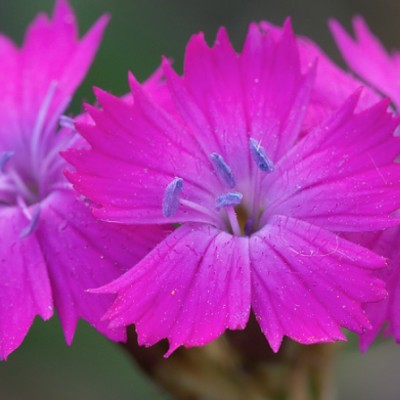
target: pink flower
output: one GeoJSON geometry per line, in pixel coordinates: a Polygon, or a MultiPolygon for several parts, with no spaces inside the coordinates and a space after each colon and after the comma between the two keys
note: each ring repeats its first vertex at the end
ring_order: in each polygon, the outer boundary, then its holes
{"type": "Polygon", "coordinates": [[[366,305],[366,312],[371,323],[372,329],[363,333],[360,337],[361,350],[366,351],[371,344],[384,327],[384,334],[393,336],[397,342],[400,342],[400,320],[399,316],[400,304],[400,267],[400,259],[399,242],[400,232],[399,227],[393,227],[382,232],[368,233],[361,235],[350,235],[350,239],[363,245],[383,256],[388,259],[388,267],[380,271],[378,275],[386,284],[388,295],[383,301],[366,305]]]}
{"type": "MultiPolygon", "coordinates": [[[[331,28],[340,49],[349,66],[369,84],[379,92],[391,97],[398,110],[400,106],[400,82],[398,77],[400,70],[400,60],[398,52],[388,53],[380,42],[369,30],[364,20],[360,16],[353,19],[353,25],[355,33],[355,39],[351,38],[336,21],[331,21],[331,28]]],[[[399,317],[400,303],[399,293],[400,285],[400,254],[398,245],[400,237],[400,229],[396,227],[383,232],[361,236],[357,235],[350,238],[359,242],[375,251],[388,259],[388,267],[378,275],[386,282],[388,297],[384,300],[375,304],[371,304],[366,307],[367,314],[372,324],[373,329],[361,335],[361,350],[366,350],[386,324],[388,325],[384,332],[388,335],[393,335],[396,341],[400,342],[400,321],[399,317]]]]}
{"type": "MultiPolygon", "coordinates": [[[[346,99],[363,85],[361,81],[357,79],[351,74],[345,71],[332,62],[328,57],[314,42],[307,38],[299,36],[296,41],[300,51],[300,60],[302,71],[306,71],[315,60],[317,60],[318,68],[309,102],[308,110],[303,123],[303,130],[307,132],[322,122],[330,115],[340,107],[346,99]]],[[[371,106],[379,101],[382,97],[372,89],[365,87],[362,91],[357,105],[355,110],[360,111],[371,106]]],[[[273,25],[267,22],[262,22],[261,25],[273,35],[280,36],[282,28],[273,25]]]]}
{"type": "Polygon", "coordinates": [[[383,46],[379,41],[370,31],[363,18],[357,16],[353,21],[353,25],[355,33],[355,39],[351,38],[345,31],[337,21],[331,21],[330,26],[339,47],[345,60],[354,71],[370,85],[376,90],[391,98],[398,110],[400,106],[400,82],[399,78],[400,68],[400,56],[398,52],[394,50],[391,55],[385,50],[383,46]]]}
{"type": "Polygon", "coordinates": [[[140,344],[150,346],[164,338],[170,340],[169,354],[182,345],[187,347],[207,344],[228,329],[244,329],[252,309],[272,349],[277,352],[284,336],[305,344],[345,339],[339,327],[345,327],[359,333],[371,326],[363,310],[363,304],[380,300],[386,295],[383,284],[373,273],[385,265],[384,259],[367,249],[341,238],[336,232],[367,231],[389,227],[399,222],[390,214],[399,207],[400,167],[390,162],[399,152],[399,141],[391,135],[399,121],[387,112],[388,101],[383,101],[364,111],[354,113],[360,92],[355,93],[327,120],[304,135],[303,128],[316,71],[314,62],[303,73],[297,43],[288,22],[282,31],[272,34],[263,26],[251,25],[243,50],[239,55],[232,49],[225,31],[221,28],[214,46],[210,50],[201,33],[192,37],[187,48],[183,77],[178,76],[165,59],[162,66],[173,107],[163,98],[161,102],[130,76],[133,100],[129,103],[98,89],[96,93],[102,109],[87,107],[94,124],[79,123],[76,128],[90,144],[90,149],[72,150],[65,156],[77,171],[67,173],[75,188],[97,204],[93,211],[100,219],[127,224],[175,224],[176,229],[133,268],[113,282],[99,289],[97,293],[117,293],[117,299],[106,315],[112,328],[135,324],[140,344]]]}
{"type": "Polygon", "coordinates": [[[37,314],[46,320],[53,315],[53,304],[56,308],[68,343],[72,341],[78,318],[84,318],[112,340],[123,340],[125,336],[124,328],[110,329],[100,318],[111,303],[114,296],[100,296],[87,293],[86,289],[107,283],[118,276],[147,252],[153,244],[153,236],[160,237],[160,229],[151,227],[137,235],[137,230],[132,227],[115,226],[95,220],[86,204],[79,200],[62,173],[65,163],[58,153],[77,139],[71,130],[73,124],[69,118],[63,117],[64,129],[57,133],[58,122],[74,91],[84,76],[95,54],[108,18],[103,16],[80,41],[77,37],[77,27],[74,15],[65,0],[58,0],[52,20],[41,13],[30,26],[21,49],[17,48],[6,36],[0,36],[0,144],[1,148],[0,165],[0,223],[2,235],[0,246],[0,358],[4,359],[21,344],[37,314]]]}

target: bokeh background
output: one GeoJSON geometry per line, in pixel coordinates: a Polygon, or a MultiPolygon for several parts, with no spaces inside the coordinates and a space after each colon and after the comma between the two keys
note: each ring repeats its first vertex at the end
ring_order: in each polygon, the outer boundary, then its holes
{"type": "MultiPolygon", "coordinates": [[[[185,45],[190,35],[203,30],[211,44],[219,26],[226,26],[236,47],[240,48],[249,22],[267,19],[280,25],[287,16],[291,16],[296,33],[308,36],[318,43],[336,62],[343,65],[327,27],[327,19],[331,17],[339,19],[346,27],[350,27],[351,18],[356,14],[363,14],[372,29],[388,48],[400,48],[400,1],[394,0],[228,0],[69,0],[77,13],[82,33],[104,12],[111,13],[112,19],[95,62],[86,80],[77,93],[70,110],[75,113],[80,112],[82,100],[93,102],[91,87],[95,85],[119,95],[127,91],[127,71],[131,69],[140,80],[145,79],[158,65],[162,54],[174,58],[176,68],[180,71],[185,45]]],[[[58,320],[55,318],[49,322],[36,321],[25,342],[10,358],[8,362],[0,364],[0,400],[38,399],[43,400],[69,400],[73,399],[100,400],[116,399],[120,400],[167,399],[167,395],[151,383],[130,360],[119,346],[108,342],[84,323],[80,323],[73,346],[68,349],[64,342],[58,320]]],[[[341,400],[396,400],[400,399],[400,381],[397,374],[400,369],[400,347],[389,341],[382,341],[374,345],[366,355],[360,355],[354,337],[352,343],[344,347],[338,363],[337,373],[339,385],[337,397],[341,400]]],[[[0,31],[7,34],[20,43],[27,25],[36,13],[42,10],[51,12],[54,0],[0,0],[0,31]]]]}

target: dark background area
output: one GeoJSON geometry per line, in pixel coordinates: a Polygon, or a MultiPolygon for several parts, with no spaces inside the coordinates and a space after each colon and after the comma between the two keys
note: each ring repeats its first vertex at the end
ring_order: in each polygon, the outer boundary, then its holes
{"type": "MultiPolygon", "coordinates": [[[[328,18],[334,17],[349,28],[352,15],[359,14],[364,16],[372,29],[381,39],[388,48],[400,48],[400,2],[393,0],[325,0],[318,1],[217,0],[71,0],[71,4],[76,9],[82,33],[104,12],[111,12],[112,19],[95,62],[86,80],[77,93],[71,107],[72,112],[79,112],[82,99],[92,102],[94,98],[90,90],[93,84],[119,95],[127,91],[127,71],[131,69],[140,80],[145,79],[158,65],[163,54],[173,58],[176,68],[180,70],[186,42],[193,33],[203,30],[211,44],[219,26],[226,26],[237,49],[241,46],[249,22],[266,19],[280,25],[286,17],[291,15],[295,31],[299,34],[308,36],[319,44],[337,63],[341,61],[326,24],[328,18]]],[[[54,319],[46,323],[37,321],[21,348],[11,355],[8,363],[0,363],[0,400],[40,399],[49,400],[163,399],[167,397],[147,380],[126,356],[120,347],[107,341],[84,323],[79,326],[73,346],[69,348],[64,344],[58,321],[54,319]]],[[[375,399],[394,400],[400,399],[400,383],[397,377],[400,369],[400,348],[390,341],[378,343],[364,356],[359,353],[356,345],[345,345],[338,364],[339,400],[375,399]]],[[[53,9],[53,0],[0,0],[0,30],[20,43],[27,25],[39,10],[49,11],[53,9]]]]}

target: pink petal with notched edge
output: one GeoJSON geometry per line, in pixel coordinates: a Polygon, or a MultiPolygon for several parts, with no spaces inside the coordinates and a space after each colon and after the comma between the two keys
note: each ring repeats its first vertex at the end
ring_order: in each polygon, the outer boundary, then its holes
{"type": "MultiPolygon", "coordinates": [[[[165,187],[177,176],[184,179],[185,192],[191,201],[208,204],[213,209],[215,200],[209,188],[220,184],[206,155],[198,151],[195,139],[185,132],[186,128],[151,101],[137,83],[132,82],[134,92],[134,105],[112,96],[102,91],[96,91],[103,110],[99,110],[89,107],[89,112],[96,125],[86,124],[76,124],[79,131],[91,145],[92,150],[72,150],[64,154],[65,158],[84,174],[67,171],[67,176],[78,190],[86,193],[96,203],[107,204],[108,207],[95,210],[96,215],[103,219],[128,223],[171,223],[161,213],[162,200],[165,187]],[[207,186],[199,183],[207,181],[207,186]]],[[[212,217],[181,206],[174,220],[176,222],[191,220],[207,222],[212,221],[212,217]]]]}
{"type": "Polygon", "coordinates": [[[305,220],[331,230],[342,231],[374,230],[388,227],[396,224],[397,219],[390,216],[398,207],[396,199],[400,188],[400,171],[397,165],[391,163],[400,151],[400,138],[393,137],[392,133],[398,122],[387,111],[387,102],[383,101],[375,106],[358,114],[352,113],[356,103],[350,98],[340,111],[321,128],[310,134],[289,151],[276,167],[278,173],[268,177],[269,214],[284,214],[305,220]],[[284,173],[285,179],[280,178],[284,173]]]}
{"type": "Polygon", "coordinates": [[[304,136],[302,126],[312,85],[314,70],[303,76],[295,39],[288,24],[278,37],[252,29],[244,51],[236,57],[222,30],[219,34],[217,44],[209,50],[199,34],[192,39],[185,62],[185,74],[180,78],[164,60],[163,69],[167,85],[179,116],[165,110],[130,76],[133,102],[123,102],[101,91],[96,91],[103,110],[88,108],[95,125],[78,125],[78,129],[91,145],[91,150],[67,153],[67,157],[77,170],[68,174],[77,189],[96,203],[95,214],[107,220],[142,223],[175,221],[184,223],[136,266],[122,277],[100,289],[98,293],[117,293],[117,299],[106,316],[112,328],[135,323],[141,344],[151,345],[166,337],[170,343],[170,352],[180,345],[191,346],[204,344],[220,335],[227,328],[236,329],[246,323],[247,318],[232,325],[221,304],[222,289],[230,280],[219,277],[218,273],[226,274],[231,254],[240,249],[240,257],[251,270],[253,306],[271,346],[276,350],[285,335],[304,343],[331,341],[345,338],[339,328],[343,326],[358,332],[371,327],[362,309],[364,304],[382,299],[385,293],[382,282],[373,277],[373,269],[384,266],[383,259],[360,247],[352,244],[323,229],[364,230],[386,227],[399,222],[388,215],[397,207],[393,193],[400,194],[400,170],[392,161],[398,150],[398,141],[391,136],[399,121],[387,112],[386,102],[355,115],[359,93],[355,94],[327,121],[304,136]],[[227,191],[210,165],[209,155],[219,151],[237,179],[237,189],[243,196],[241,215],[251,227],[244,237],[233,236],[223,230],[230,231],[224,209],[215,222],[215,198],[227,191]],[[181,207],[174,219],[161,218],[162,198],[166,184],[178,175],[189,182],[189,191],[182,190],[182,197],[205,209],[203,219],[181,207]],[[276,168],[263,175],[256,169],[263,152],[273,158],[276,168]],[[224,241],[226,250],[211,254],[212,246],[217,247],[217,237],[224,241]],[[216,318],[208,333],[203,326],[211,311],[216,318]],[[252,152],[248,144],[250,136],[259,141],[259,147],[252,152]],[[214,273],[218,281],[205,284],[206,273],[214,273]],[[287,60],[282,69],[273,63],[287,60]],[[247,248],[249,241],[252,253],[249,259],[247,248]],[[133,142],[141,151],[134,151],[133,142]],[[224,76],[224,59],[227,71],[224,76]]]}
{"type": "MultiPolygon", "coordinates": [[[[243,101],[242,74],[239,57],[231,45],[225,29],[220,28],[214,45],[211,49],[207,44],[202,33],[192,36],[186,48],[184,64],[184,79],[180,79],[168,66],[164,64],[164,71],[167,83],[171,92],[171,96],[183,118],[188,123],[194,135],[208,154],[215,152],[229,155],[225,161],[230,165],[238,161],[235,155],[240,153],[242,149],[248,147],[246,106],[243,101]]],[[[240,179],[241,174],[247,175],[249,171],[249,162],[242,162],[235,176],[240,179]]]]}
{"type": "MultiPolygon", "coordinates": [[[[317,63],[317,71],[315,80],[302,130],[305,134],[311,129],[323,122],[332,112],[336,111],[349,96],[355,91],[365,84],[333,63],[328,57],[314,42],[307,38],[302,36],[297,36],[296,41],[299,48],[300,62],[303,73],[307,71],[313,63],[317,63]]],[[[381,96],[373,90],[368,87],[364,87],[357,105],[359,111],[371,106],[380,100],[381,96]]],[[[282,33],[282,28],[265,21],[262,21],[260,26],[277,40],[282,33]]]]}
{"type": "Polygon", "coordinates": [[[40,315],[45,320],[50,318],[53,314],[53,304],[49,278],[42,250],[34,235],[21,239],[21,232],[29,223],[21,211],[15,208],[1,208],[0,213],[0,230],[3,236],[0,245],[0,359],[4,359],[21,344],[29,329],[36,315],[40,315]]]}
{"type": "Polygon", "coordinates": [[[299,55],[295,46],[295,38],[288,21],[278,41],[273,41],[269,35],[265,34],[255,25],[251,25],[243,52],[239,55],[235,53],[230,44],[225,30],[220,30],[215,44],[211,49],[207,46],[202,34],[194,35],[188,45],[185,58],[184,78],[180,78],[168,64],[164,64],[164,71],[171,93],[179,111],[199,143],[199,147],[206,149],[207,153],[217,152],[225,155],[227,164],[234,166],[234,173],[239,181],[248,175],[251,167],[246,157],[236,157],[248,148],[250,136],[262,142],[270,158],[276,160],[292,145],[299,133],[312,86],[313,73],[303,77],[300,72],[299,55]]]}
{"type": "Polygon", "coordinates": [[[250,250],[252,286],[252,306],[257,319],[273,350],[278,351],[284,335],[301,343],[307,344],[345,339],[339,328],[343,326],[357,332],[370,327],[368,320],[362,308],[363,303],[381,300],[386,294],[383,282],[373,276],[374,269],[385,267],[385,260],[366,249],[347,241],[332,233],[302,221],[282,216],[274,216],[265,227],[250,238],[250,250]]]}
{"type": "Polygon", "coordinates": [[[389,54],[380,42],[370,31],[366,23],[362,17],[355,17],[353,20],[353,26],[355,34],[355,39],[351,38],[337,21],[334,20],[330,21],[330,28],[345,60],[353,70],[369,84],[374,87],[385,95],[391,97],[398,109],[400,106],[400,83],[399,79],[400,65],[400,58],[398,53],[389,54]]]}
{"type": "Polygon", "coordinates": [[[17,144],[23,148],[26,140],[31,137],[39,112],[52,84],[57,81],[57,86],[44,125],[55,127],[60,113],[68,103],[74,91],[81,81],[92,61],[102,36],[108,17],[102,17],[80,41],[77,36],[77,27],[74,15],[67,2],[63,0],[59,0],[56,5],[53,19],[49,20],[45,14],[39,14],[27,31],[22,49],[18,49],[6,36],[0,36],[0,85],[2,89],[2,95],[0,99],[0,108],[7,111],[0,120],[0,127],[1,147],[7,150],[17,144]]]}
{"type": "Polygon", "coordinates": [[[151,250],[155,244],[164,238],[166,233],[162,228],[152,226],[140,227],[107,224],[94,219],[87,205],[81,200],[75,198],[76,194],[68,190],[54,193],[45,202],[42,209],[40,225],[36,234],[48,265],[55,305],[62,324],[67,343],[71,343],[78,319],[82,317],[102,333],[113,340],[125,340],[125,329],[109,329],[106,323],[100,321],[102,316],[113,301],[114,296],[101,296],[87,293],[87,289],[103,285],[118,277],[151,250]]]}
{"type": "MultiPolygon", "coordinates": [[[[59,191],[54,188],[68,187],[61,173],[62,160],[51,159],[66,142],[66,130],[56,131],[59,118],[88,68],[97,49],[108,18],[102,16],[83,38],[79,39],[74,14],[65,0],[58,0],[51,20],[44,14],[40,14],[28,29],[22,48],[18,48],[8,39],[0,34],[0,84],[2,95],[0,99],[0,151],[12,151],[14,154],[2,176],[2,190],[7,191],[10,185],[8,172],[15,172],[23,180],[32,173],[33,181],[23,182],[30,186],[38,187],[44,195],[34,197],[34,206],[28,204],[26,212],[31,213],[36,207],[40,208],[40,217],[28,237],[22,238],[21,234],[31,223],[20,209],[21,204],[2,204],[0,225],[4,234],[0,248],[1,262],[0,307],[0,358],[5,358],[20,345],[36,314],[45,319],[51,318],[54,303],[60,316],[67,342],[71,343],[78,318],[85,318],[100,331],[112,339],[119,340],[124,338],[124,329],[109,329],[106,323],[100,321],[102,315],[112,302],[114,296],[102,296],[86,293],[89,288],[104,284],[123,273],[165,236],[164,229],[150,227],[142,228],[108,225],[95,219],[85,204],[76,199],[71,189],[59,191]]],[[[19,187],[12,188],[16,198],[24,198],[19,187]]]]}
{"type": "MultiPolygon", "coordinates": [[[[178,222],[190,221],[203,222],[213,222],[215,197],[210,191],[221,186],[209,161],[209,156],[214,152],[222,152],[238,180],[249,170],[249,157],[239,157],[244,151],[248,152],[250,135],[262,141],[269,153],[280,155],[291,146],[299,133],[313,78],[312,74],[304,77],[296,70],[293,79],[283,79],[281,68],[276,68],[276,58],[286,65],[299,57],[294,46],[294,36],[288,23],[278,44],[268,42],[268,36],[258,33],[263,41],[267,71],[259,76],[261,88],[244,99],[240,82],[241,78],[249,82],[256,78],[247,70],[247,64],[254,64],[254,55],[248,44],[240,57],[235,54],[229,44],[224,31],[220,31],[218,43],[210,50],[199,35],[194,37],[188,46],[188,53],[185,63],[185,79],[180,78],[171,68],[168,62],[163,63],[165,77],[180,116],[170,114],[159,107],[131,75],[130,81],[134,99],[133,103],[120,100],[100,90],[95,91],[103,110],[87,108],[95,124],[77,124],[77,128],[93,148],[87,151],[72,151],[65,154],[66,159],[78,169],[80,173],[68,172],[67,176],[76,189],[103,206],[95,210],[95,215],[102,219],[127,223],[161,223],[170,222],[161,215],[162,191],[175,176],[183,178],[188,201],[209,206],[211,216],[181,206],[174,220],[178,222]],[[195,55],[202,60],[202,86],[194,81],[199,67],[194,62],[195,55]],[[273,138],[279,141],[277,147],[268,141],[268,131],[260,129],[262,125],[274,131],[273,138]],[[255,113],[251,112],[260,103],[263,92],[269,95],[262,108],[255,113]],[[262,119],[256,119],[249,133],[247,124],[253,123],[252,118],[258,116],[260,110],[262,119]],[[216,70],[221,79],[212,78],[211,65],[216,70]],[[206,93],[212,93],[210,104],[206,103],[206,93]],[[265,86],[274,83],[273,90],[265,91],[265,86]],[[273,126],[272,121],[281,121],[281,126],[273,126]],[[232,112],[233,102],[238,112],[232,112]]],[[[249,35],[248,43],[255,40],[249,35]]],[[[293,65],[288,70],[296,69],[293,65]]]]}
{"type": "MultiPolygon", "coordinates": [[[[162,109],[175,116],[175,118],[179,118],[178,111],[177,113],[176,107],[172,100],[168,87],[166,83],[164,73],[161,65],[156,71],[149,76],[143,84],[143,88],[148,96],[160,106],[162,107],[162,109]]],[[[124,97],[125,101],[132,102],[133,100],[132,93],[130,92],[124,97]]]]}
{"type": "Polygon", "coordinates": [[[293,144],[298,137],[307,107],[315,76],[312,64],[303,72],[307,75],[302,76],[300,65],[300,55],[296,43],[296,39],[288,18],[281,30],[274,36],[265,31],[255,24],[250,25],[249,30],[242,53],[240,57],[243,93],[249,134],[261,142],[272,160],[276,162],[293,144]]]}
{"type": "Polygon", "coordinates": [[[110,284],[94,291],[98,293],[117,293],[117,299],[105,317],[112,320],[111,325],[117,327],[135,323],[140,344],[149,346],[166,337],[169,341],[170,347],[167,355],[171,354],[176,348],[182,345],[187,347],[203,345],[213,340],[223,333],[225,329],[243,329],[248,321],[250,306],[250,276],[247,238],[238,238],[207,225],[185,224],[176,230],[126,274],[110,284]]]}
{"type": "Polygon", "coordinates": [[[400,307],[400,253],[398,244],[400,236],[400,229],[396,227],[384,231],[364,234],[352,234],[346,235],[347,238],[366,247],[387,258],[388,266],[376,275],[385,282],[388,293],[388,297],[380,302],[365,305],[366,313],[372,325],[372,329],[366,331],[360,335],[360,346],[362,351],[366,351],[383,329],[384,334],[393,336],[396,341],[400,343],[400,320],[398,311],[400,307]]]}
{"type": "Polygon", "coordinates": [[[78,38],[77,25],[73,11],[65,0],[57,0],[53,17],[50,21],[45,14],[40,14],[28,29],[20,54],[19,63],[24,72],[20,81],[21,103],[14,104],[19,110],[19,114],[23,124],[20,128],[20,133],[30,136],[42,103],[48,92],[51,84],[55,82],[56,90],[47,115],[45,126],[55,128],[60,113],[65,109],[78,85],[86,74],[96,52],[109,17],[105,16],[99,19],[82,39],[78,38]]]}

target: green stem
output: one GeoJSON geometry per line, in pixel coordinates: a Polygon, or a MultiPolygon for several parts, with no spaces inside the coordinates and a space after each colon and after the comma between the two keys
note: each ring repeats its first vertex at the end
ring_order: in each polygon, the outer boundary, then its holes
{"type": "Polygon", "coordinates": [[[130,332],[130,339],[125,347],[128,352],[150,377],[168,391],[174,399],[183,400],[335,400],[334,366],[337,344],[314,345],[308,346],[289,341],[285,341],[279,353],[275,354],[271,351],[265,339],[253,321],[245,331],[228,332],[219,339],[205,346],[191,349],[178,349],[168,359],[162,358],[167,349],[166,343],[160,343],[148,349],[137,346],[135,332],[130,332]]]}

